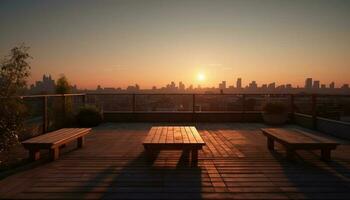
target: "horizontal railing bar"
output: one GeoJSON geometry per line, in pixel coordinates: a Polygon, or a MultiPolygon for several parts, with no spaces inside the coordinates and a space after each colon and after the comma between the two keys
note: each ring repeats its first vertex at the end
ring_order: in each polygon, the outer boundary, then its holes
{"type": "Polygon", "coordinates": [[[35,98],[50,97],[55,97],[70,96],[83,96],[87,94],[83,93],[80,93],[78,94],[56,94],[40,95],[30,95],[20,96],[20,98],[35,98]]]}

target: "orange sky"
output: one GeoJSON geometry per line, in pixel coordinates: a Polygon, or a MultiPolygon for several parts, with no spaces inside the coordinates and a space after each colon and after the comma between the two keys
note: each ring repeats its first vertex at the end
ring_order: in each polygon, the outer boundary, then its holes
{"type": "Polygon", "coordinates": [[[0,4],[0,26],[7,27],[0,36],[0,54],[5,55],[8,50],[15,45],[24,42],[31,47],[31,53],[33,57],[31,83],[40,79],[44,73],[49,74],[56,78],[63,72],[71,82],[82,88],[95,88],[99,84],[105,87],[124,87],[137,83],[143,88],[164,86],[171,81],[182,81],[187,85],[215,86],[224,79],[231,86],[238,77],[242,77],[244,85],[255,79],[259,84],[273,82],[280,84],[290,83],[303,86],[305,78],[311,77],[327,84],[334,80],[337,85],[350,82],[350,11],[350,3],[345,1],[224,1],[198,1],[127,1],[83,1],[60,1],[56,2],[38,1],[19,3],[4,0],[0,4]],[[204,73],[207,80],[200,82],[196,79],[198,73],[204,73]]]}

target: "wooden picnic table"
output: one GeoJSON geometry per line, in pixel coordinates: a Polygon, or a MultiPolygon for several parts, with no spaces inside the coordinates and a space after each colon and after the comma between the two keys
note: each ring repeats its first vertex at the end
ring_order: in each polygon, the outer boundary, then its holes
{"type": "Polygon", "coordinates": [[[194,126],[156,126],[152,127],[144,141],[143,145],[146,151],[151,156],[160,150],[183,150],[185,154],[191,152],[191,158],[192,164],[197,165],[198,161],[198,150],[202,149],[205,143],[198,132],[194,126]]]}

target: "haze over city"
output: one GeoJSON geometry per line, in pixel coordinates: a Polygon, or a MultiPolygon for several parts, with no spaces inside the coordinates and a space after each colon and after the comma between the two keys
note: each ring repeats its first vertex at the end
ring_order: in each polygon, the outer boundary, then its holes
{"type": "Polygon", "coordinates": [[[248,81],[254,80],[260,83],[276,82],[277,85],[289,83],[295,86],[304,87],[306,77],[312,77],[328,85],[334,80],[337,88],[349,82],[350,69],[350,1],[233,1],[207,1],[203,0],[177,1],[101,1],[54,1],[0,1],[0,23],[3,28],[0,38],[0,55],[6,55],[9,49],[22,42],[31,47],[30,52],[33,57],[30,83],[40,80],[43,74],[52,74],[55,78],[64,73],[71,82],[82,88],[95,89],[97,85],[125,88],[130,85],[139,84],[144,88],[161,87],[173,81],[195,86],[212,87],[226,79],[231,86],[238,76],[248,81]]]}

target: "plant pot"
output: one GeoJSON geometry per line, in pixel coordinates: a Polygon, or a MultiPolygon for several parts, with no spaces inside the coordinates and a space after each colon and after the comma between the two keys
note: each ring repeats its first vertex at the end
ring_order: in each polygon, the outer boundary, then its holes
{"type": "Polygon", "coordinates": [[[275,125],[281,125],[286,123],[288,119],[288,115],[287,113],[285,114],[275,114],[263,113],[263,119],[266,124],[275,125]]]}

